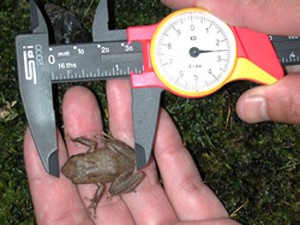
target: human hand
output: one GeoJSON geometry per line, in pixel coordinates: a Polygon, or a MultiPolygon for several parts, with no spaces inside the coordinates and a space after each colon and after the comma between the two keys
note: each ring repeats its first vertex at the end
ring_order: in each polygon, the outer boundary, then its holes
{"type": "MultiPolygon", "coordinates": [[[[221,1],[217,0],[188,0],[184,1],[178,0],[162,0],[163,3],[172,8],[193,7],[201,7],[206,9],[219,18],[231,25],[244,27],[266,33],[267,34],[279,35],[300,36],[300,1],[284,1],[280,0],[268,1],[261,0],[261,1],[250,0],[246,1],[236,0],[221,1]]],[[[237,113],[241,119],[249,123],[253,123],[271,120],[278,122],[282,122],[300,124],[300,76],[299,67],[295,71],[289,70],[291,74],[287,75],[283,79],[272,85],[266,86],[260,86],[247,91],[242,95],[237,103],[237,113]]]]}
{"type": "MultiPolygon", "coordinates": [[[[216,196],[203,182],[190,154],[184,146],[180,136],[173,122],[165,111],[161,110],[159,120],[156,140],[154,148],[155,162],[152,158],[147,166],[143,170],[146,176],[140,185],[136,188],[136,192],[125,194],[108,199],[105,193],[97,208],[97,219],[90,218],[86,209],[90,202],[84,198],[92,198],[97,185],[75,185],[61,174],[60,178],[53,177],[45,172],[36,150],[29,130],[26,131],[24,145],[25,163],[37,224],[124,224],[128,225],[133,224],[162,224],[235,225],[239,223],[229,219],[226,211],[216,196]],[[162,184],[158,178],[157,167],[159,168],[162,184]]],[[[100,111],[96,98],[88,89],[81,87],[73,87],[67,91],[64,97],[62,109],[64,124],[64,131],[72,137],[82,136],[91,137],[102,132],[103,128],[100,111]]],[[[108,107],[109,111],[109,128],[115,138],[125,141],[128,145],[133,145],[133,135],[130,88],[128,80],[111,80],[107,82],[108,107]]],[[[69,155],[87,151],[85,147],[68,141],[64,144],[62,137],[58,132],[59,160],[61,166],[66,162],[69,155]]]]}

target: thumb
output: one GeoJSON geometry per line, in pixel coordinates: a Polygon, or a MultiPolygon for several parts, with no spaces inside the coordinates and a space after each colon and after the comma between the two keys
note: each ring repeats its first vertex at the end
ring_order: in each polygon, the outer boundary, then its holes
{"type": "Polygon", "coordinates": [[[232,25],[244,27],[269,34],[294,35],[300,35],[300,30],[296,28],[300,27],[300,1],[286,1],[278,0],[268,1],[260,0],[262,1],[252,0],[230,0],[226,1],[212,0],[162,0],[162,3],[172,8],[176,9],[186,7],[199,7],[204,8],[227,23],[232,25]]]}
{"type": "Polygon", "coordinates": [[[271,120],[273,121],[297,124],[300,124],[300,74],[294,74],[286,76],[275,84],[268,86],[260,86],[247,91],[240,97],[237,103],[237,112],[240,118],[246,122],[250,123],[254,123],[271,120]]]}

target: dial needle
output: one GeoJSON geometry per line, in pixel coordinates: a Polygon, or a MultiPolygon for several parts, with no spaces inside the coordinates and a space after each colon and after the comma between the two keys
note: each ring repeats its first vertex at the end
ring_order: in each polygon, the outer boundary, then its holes
{"type": "Polygon", "coordinates": [[[226,50],[200,50],[200,49],[196,47],[192,47],[189,51],[190,56],[195,58],[199,56],[199,55],[203,53],[217,52],[228,51],[226,50]]]}

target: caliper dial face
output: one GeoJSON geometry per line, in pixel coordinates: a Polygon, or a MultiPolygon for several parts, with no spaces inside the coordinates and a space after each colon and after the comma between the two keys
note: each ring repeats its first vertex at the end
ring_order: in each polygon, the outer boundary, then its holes
{"type": "Polygon", "coordinates": [[[157,28],[151,41],[151,63],[156,74],[163,84],[171,91],[181,96],[194,97],[201,97],[210,94],[214,92],[225,84],[233,69],[236,61],[237,53],[236,41],[233,32],[229,26],[208,12],[198,8],[189,8],[174,12],[164,19],[157,28]]]}

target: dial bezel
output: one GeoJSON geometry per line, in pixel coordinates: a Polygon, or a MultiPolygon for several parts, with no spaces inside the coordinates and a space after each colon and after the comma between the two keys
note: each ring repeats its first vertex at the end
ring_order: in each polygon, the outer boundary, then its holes
{"type": "MultiPolygon", "coordinates": [[[[178,95],[189,97],[200,97],[208,95],[214,92],[223,86],[228,80],[236,63],[237,53],[237,46],[234,34],[230,27],[225,23],[205,10],[198,8],[189,8],[180,10],[174,12],[161,21],[154,33],[151,41],[150,54],[151,62],[154,71],[162,83],[166,86],[168,90],[178,95]],[[178,82],[178,78],[179,74],[174,75],[177,71],[177,68],[179,73],[183,71],[179,69],[182,66],[188,67],[187,63],[177,61],[178,63],[171,66],[168,70],[166,67],[167,62],[161,60],[162,55],[166,53],[167,49],[162,49],[158,51],[159,46],[161,49],[163,44],[162,39],[170,35],[172,31],[175,37],[176,28],[176,22],[184,24],[183,18],[190,19],[197,19],[202,18],[202,24],[197,24],[196,28],[206,29],[207,23],[211,23],[212,28],[218,28],[220,33],[229,40],[224,41],[227,43],[229,62],[225,71],[221,71],[220,74],[214,75],[215,82],[205,81],[206,87],[197,87],[197,79],[203,75],[207,76],[208,70],[206,74],[204,73],[198,74],[196,80],[196,72],[185,76],[194,76],[196,85],[192,83],[192,79],[184,85],[178,82]],[[188,88],[188,85],[195,87],[194,89],[188,88]],[[175,70],[172,74],[171,70],[175,70]],[[165,68],[161,65],[164,64],[165,68]],[[174,81],[176,77],[176,81],[174,81]]],[[[189,60],[193,57],[198,55],[200,50],[196,48],[190,47],[184,49],[180,46],[179,51],[169,57],[179,58],[178,55],[182,55],[182,51],[186,52],[189,51],[190,56],[189,60]]],[[[191,69],[191,71],[200,71],[205,69],[198,67],[200,68],[191,69]]],[[[212,50],[211,53],[205,55],[208,56],[217,55],[212,50]]],[[[211,62],[212,63],[211,68],[219,65],[215,62],[211,62]]],[[[177,40],[173,38],[170,42],[171,44],[177,40]]],[[[211,38],[209,33],[206,35],[211,38]]],[[[184,70],[186,74],[188,69],[184,70]]],[[[210,61],[207,61],[208,65],[210,61]]],[[[207,68],[206,64],[204,67],[207,68]]],[[[186,79],[191,79],[187,77],[186,79]]],[[[209,39],[207,39],[209,43],[209,39]]]]}

